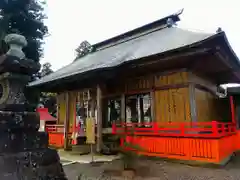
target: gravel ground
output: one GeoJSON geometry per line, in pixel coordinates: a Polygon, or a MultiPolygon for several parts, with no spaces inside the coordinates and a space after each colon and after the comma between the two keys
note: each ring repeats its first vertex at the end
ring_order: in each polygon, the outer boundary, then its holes
{"type": "MultiPolygon", "coordinates": [[[[157,180],[240,180],[240,156],[236,156],[230,163],[224,167],[218,168],[208,168],[192,166],[164,161],[165,160],[141,160],[138,164],[136,173],[137,175],[136,179],[157,180]]],[[[65,173],[67,174],[69,180],[77,180],[77,176],[82,175],[81,180],[92,180],[96,179],[101,180],[119,180],[124,178],[120,178],[120,173],[119,169],[121,169],[122,165],[120,160],[114,160],[116,161],[105,163],[97,163],[92,165],[90,164],[80,164],[78,163],[64,166],[65,173]]]]}

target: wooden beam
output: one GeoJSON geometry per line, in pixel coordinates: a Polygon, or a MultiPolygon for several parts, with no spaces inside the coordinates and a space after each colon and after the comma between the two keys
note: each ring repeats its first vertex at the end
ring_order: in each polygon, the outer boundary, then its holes
{"type": "Polygon", "coordinates": [[[69,135],[68,137],[69,129],[69,93],[67,93],[69,92],[65,93],[64,97],[65,95],[65,98],[66,110],[64,124],[64,150],[69,150],[69,135]]]}
{"type": "Polygon", "coordinates": [[[155,115],[156,111],[155,106],[155,90],[153,90],[150,92],[151,102],[150,100],[151,104],[151,114],[152,122],[156,122],[157,121],[155,115]]]}
{"type": "Polygon", "coordinates": [[[102,90],[100,86],[101,85],[97,85],[97,143],[96,150],[99,154],[101,152],[102,146],[102,90]]]}
{"type": "Polygon", "coordinates": [[[150,82],[151,84],[151,89],[152,89],[150,93],[150,97],[151,99],[150,104],[151,102],[150,106],[151,104],[151,114],[152,122],[157,122],[156,118],[156,114],[155,101],[155,79],[156,75],[152,75],[150,82]]]}
{"type": "Polygon", "coordinates": [[[70,102],[74,104],[74,116],[72,128],[72,131],[73,135],[72,133],[73,140],[72,141],[75,146],[77,143],[77,139],[76,135],[77,137],[76,133],[77,134],[76,130],[77,132],[77,127],[78,125],[76,121],[77,114],[76,113],[76,104],[77,92],[72,92],[73,99],[72,97],[71,99],[75,102],[70,102]]]}
{"type": "Polygon", "coordinates": [[[57,113],[56,111],[57,117],[57,124],[59,124],[60,110],[59,112],[60,104],[61,101],[60,100],[60,95],[58,94],[57,93],[56,100],[57,108],[56,109],[57,113]]]}
{"type": "Polygon", "coordinates": [[[197,109],[196,105],[195,90],[195,85],[192,83],[190,83],[189,88],[189,97],[190,105],[191,121],[193,122],[197,122],[197,116],[196,107],[197,109]]]}
{"type": "Polygon", "coordinates": [[[98,118],[96,117],[95,116],[95,103],[96,97],[93,96],[95,95],[91,95],[91,96],[88,102],[89,102],[90,107],[89,112],[89,117],[92,118],[98,118]]]}
{"type": "Polygon", "coordinates": [[[236,124],[235,112],[235,108],[233,96],[230,96],[229,98],[230,102],[231,116],[232,123],[236,124]]]}
{"type": "Polygon", "coordinates": [[[121,97],[121,122],[124,122],[122,123],[126,122],[126,109],[125,104],[126,106],[125,101],[125,94],[122,94],[121,97]]]}
{"type": "MultiPolygon", "coordinates": [[[[193,47],[193,50],[187,51],[182,51],[176,54],[177,53],[170,53],[173,55],[166,55],[165,53],[164,58],[161,54],[157,54],[150,56],[142,58],[141,57],[141,62],[139,58],[137,63],[137,61],[132,61],[130,65],[128,64],[124,66],[128,66],[131,68],[136,68],[143,67],[144,65],[145,69],[147,65],[153,65],[157,67],[156,64],[163,63],[167,61],[174,60],[179,60],[179,59],[188,57],[189,58],[194,56],[204,55],[213,50],[209,48],[194,49],[193,47]]],[[[126,69],[126,67],[121,67],[124,69],[126,69]]]]}

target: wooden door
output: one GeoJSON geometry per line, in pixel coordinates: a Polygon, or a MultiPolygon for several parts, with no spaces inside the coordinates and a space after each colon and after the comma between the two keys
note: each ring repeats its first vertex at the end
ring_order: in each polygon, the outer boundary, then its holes
{"type": "Polygon", "coordinates": [[[165,123],[170,122],[190,122],[191,120],[189,94],[189,88],[187,87],[183,87],[185,88],[180,88],[163,90],[159,90],[155,92],[155,110],[156,118],[157,122],[161,122],[165,123]]]}

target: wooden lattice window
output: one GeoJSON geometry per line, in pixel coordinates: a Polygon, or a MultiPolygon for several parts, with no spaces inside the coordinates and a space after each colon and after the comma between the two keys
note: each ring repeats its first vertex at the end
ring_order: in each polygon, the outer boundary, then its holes
{"type": "Polygon", "coordinates": [[[126,122],[141,123],[148,123],[152,122],[151,111],[151,98],[150,93],[145,93],[143,94],[139,94],[128,96],[126,98],[126,122]]]}

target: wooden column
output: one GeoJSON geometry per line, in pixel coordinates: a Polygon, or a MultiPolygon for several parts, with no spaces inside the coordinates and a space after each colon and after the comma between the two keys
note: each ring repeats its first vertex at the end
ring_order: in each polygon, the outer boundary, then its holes
{"type": "Polygon", "coordinates": [[[152,122],[157,122],[156,117],[156,115],[155,114],[157,109],[155,109],[155,90],[153,90],[150,92],[151,102],[151,114],[152,122]]]}
{"type": "Polygon", "coordinates": [[[57,124],[59,124],[59,117],[60,117],[59,113],[60,103],[60,99],[59,101],[60,96],[58,93],[56,96],[56,106],[57,104],[56,110],[57,120],[57,124]]]}
{"type": "Polygon", "coordinates": [[[125,96],[123,93],[121,96],[121,122],[124,122],[122,123],[126,122],[126,109],[125,104],[126,106],[125,101],[125,96]]]}
{"type": "Polygon", "coordinates": [[[143,108],[144,104],[143,106],[143,100],[141,101],[139,97],[138,99],[138,103],[140,108],[138,109],[140,109],[139,114],[140,119],[140,123],[144,123],[144,106],[143,108]]]}
{"type": "Polygon", "coordinates": [[[73,118],[72,133],[73,140],[72,141],[75,146],[77,143],[77,139],[76,134],[78,123],[77,125],[76,118],[76,103],[77,93],[75,92],[73,92],[73,98],[71,99],[75,102],[70,102],[74,104],[74,106],[73,104],[74,108],[73,106],[74,110],[73,114],[74,112],[73,118]]]}
{"type": "Polygon", "coordinates": [[[155,76],[152,76],[150,79],[151,86],[152,90],[150,93],[151,103],[151,118],[152,122],[157,122],[156,115],[157,108],[156,110],[155,106],[156,108],[155,103],[155,76]]]}
{"type": "Polygon", "coordinates": [[[88,102],[90,106],[89,113],[88,117],[96,119],[94,118],[98,118],[96,117],[95,116],[95,108],[96,94],[95,94],[93,89],[91,89],[90,92],[92,91],[93,92],[89,94],[89,97],[88,102]]]}
{"type": "Polygon", "coordinates": [[[100,85],[98,85],[97,88],[97,143],[96,150],[99,154],[101,152],[102,146],[102,91],[100,85]]]}
{"type": "Polygon", "coordinates": [[[197,122],[197,117],[196,106],[195,91],[195,86],[194,84],[190,84],[189,87],[189,95],[190,105],[191,121],[193,122],[197,122]]]}
{"type": "Polygon", "coordinates": [[[235,112],[235,108],[234,103],[233,96],[231,96],[229,97],[230,103],[231,113],[231,117],[232,123],[236,124],[235,112]]]}
{"type": "Polygon", "coordinates": [[[69,150],[69,142],[68,144],[69,140],[68,134],[69,132],[69,93],[67,93],[69,92],[65,93],[65,96],[66,110],[64,124],[64,150],[69,150]]]}

